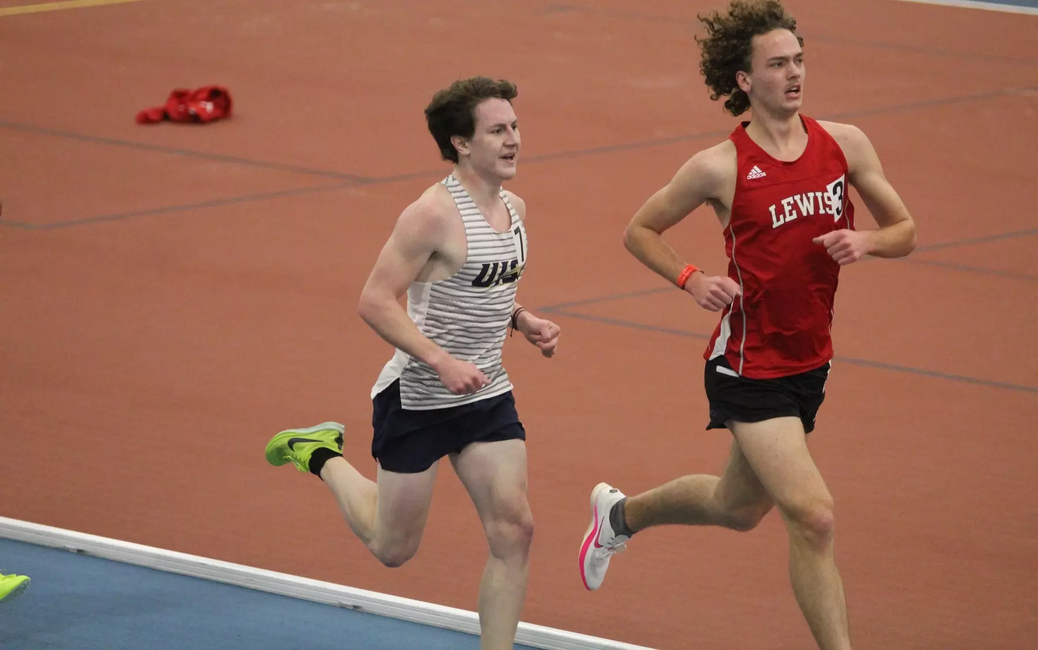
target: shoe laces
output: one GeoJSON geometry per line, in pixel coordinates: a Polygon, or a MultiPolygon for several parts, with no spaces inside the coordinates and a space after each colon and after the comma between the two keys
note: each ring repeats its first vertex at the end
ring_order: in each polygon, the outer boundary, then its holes
{"type": "Polygon", "coordinates": [[[610,558],[614,555],[625,551],[627,547],[627,538],[618,535],[612,542],[602,546],[599,550],[599,556],[602,561],[606,560],[610,558]]]}

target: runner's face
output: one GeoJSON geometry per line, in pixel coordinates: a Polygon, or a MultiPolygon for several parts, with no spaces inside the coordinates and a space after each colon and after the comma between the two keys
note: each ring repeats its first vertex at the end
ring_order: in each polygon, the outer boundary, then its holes
{"type": "Polygon", "coordinates": [[[473,136],[462,144],[458,151],[468,153],[470,164],[477,170],[505,180],[513,178],[516,174],[518,157],[521,141],[517,119],[511,104],[505,100],[494,98],[481,102],[475,109],[475,130],[473,136]]]}
{"type": "Polygon", "coordinates": [[[805,72],[802,49],[797,38],[791,31],[784,29],[776,29],[766,34],[755,36],[752,42],[751,73],[739,73],[740,87],[747,92],[753,102],[759,103],[772,112],[785,113],[793,113],[801,109],[803,98],[803,87],[805,72]]]}

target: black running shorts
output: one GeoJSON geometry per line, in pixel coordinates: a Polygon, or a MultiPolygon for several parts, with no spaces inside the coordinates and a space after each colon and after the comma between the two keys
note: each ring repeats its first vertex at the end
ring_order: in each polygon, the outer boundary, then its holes
{"type": "Polygon", "coordinates": [[[825,387],[831,365],[830,361],[818,368],[794,375],[770,379],[753,379],[737,376],[726,359],[722,356],[706,362],[704,382],[711,416],[706,429],[726,428],[728,420],[740,422],[758,422],[777,417],[791,416],[800,418],[806,433],[810,433],[815,427],[815,418],[825,396],[825,387]]]}
{"type": "Polygon", "coordinates": [[[454,407],[429,410],[404,410],[401,405],[399,379],[374,397],[372,422],[374,432],[371,449],[372,455],[384,470],[400,473],[421,473],[445,455],[459,453],[468,445],[475,442],[492,442],[516,439],[525,441],[525,430],[518,417],[512,392],[454,407]]]}

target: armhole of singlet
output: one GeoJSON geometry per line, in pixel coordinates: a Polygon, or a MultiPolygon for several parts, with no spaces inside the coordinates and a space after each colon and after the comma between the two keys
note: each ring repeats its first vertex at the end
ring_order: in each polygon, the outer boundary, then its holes
{"type": "Polygon", "coordinates": [[[523,221],[518,214],[510,200],[508,199],[506,190],[501,189],[500,195],[508,210],[510,215],[510,230],[515,227],[519,223],[523,221]]]}
{"type": "Polygon", "coordinates": [[[468,229],[466,225],[464,217],[450,188],[449,183],[453,177],[453,173],[440,182],[447,191],[454,211],[462,229],[465,245],[464,258],[461,267],[455,272],[445,278],[429,282],[414,282],[415,284],[432,286],[441,284],[449,281],[455,278],[464,270],[469,258],[469,248],[470,244],[468,234],[468,229]]]}
{"type": "MultiPolygon", "coordinates": [[[[739,138],[733,134],[728,138],[732,143],[735,150],[736,161],[735,180],[735,188],[732,200],[731,212],[734,215],[735,203],[741,192],[747,190],[745,174],[746,170],[742,167],[742,161],[740,155],[740,149],[739,138]]],[[[742,137],[747,138],[744,130],[741,130],[742,137]]],[[[729,215],[729,224],[731,221],[731,214],[729,215]]]]}
{"type": "Polygon", "coordinates": [[[808,125],[809,130],[813,128],[817,135],[824,137],[839,156],[842,166],[844,175],[849,175],[849,164],[846,157],[846,154],[837,138],[815,119],[804,116],[805,121],[808,125]]]}

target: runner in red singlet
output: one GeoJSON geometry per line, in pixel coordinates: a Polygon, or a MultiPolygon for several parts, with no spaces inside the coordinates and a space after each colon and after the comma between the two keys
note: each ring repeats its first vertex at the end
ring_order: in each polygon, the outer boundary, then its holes
{"type": "Polygon", "coordinates": [[[704,352],[710,428],[728,428],[734,440],[723,476],[689,475],[630,498],[607,483],[598,483],[591,495],[592,519],[579,552],[580,575],[589,591],[600,588],[611,559],[640,529],[667,524],[712,525],[748,532],[776,505],[789,531],[791,584],[797,601],[820,649],[851,649],[843,585],[833,559],[834,530],[833,499],[808,450],[806,439],[822,401],[833,353],[830,332],[840,267],[866,257],[902,257],[915,248],[915,225],[903,202],[887,181],[871,142],[856,126],[816,121],[800,114],[805,78],[802,39],[796,35],[796,23],[777,0],[737,0],[724,12],[701,17],[708,33],[701,40],[701,69],[714,100],[727,96],[724,106],[734,117],[750,111],[753,119],[739,123],[727,140],[694,155],[635,215],[625,233],[625,246],[647,267],[692,295],[701,308],[720,312],[720,321],[704,352]],[[712,275],[687,263],[661,236],[704,203],[713,207],[723,229],[729,263],[726,274],[712,275]],[[855,187],[879,228],[856,230],[847,185],[855,187]]]}

